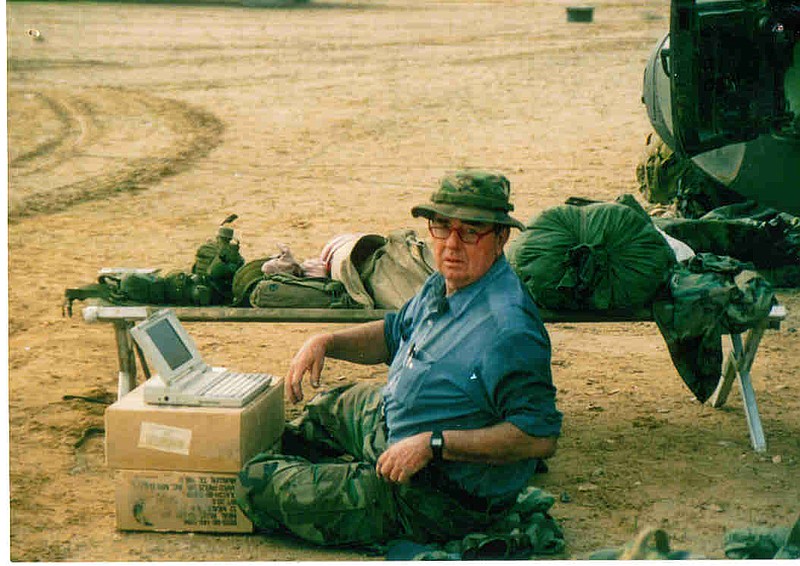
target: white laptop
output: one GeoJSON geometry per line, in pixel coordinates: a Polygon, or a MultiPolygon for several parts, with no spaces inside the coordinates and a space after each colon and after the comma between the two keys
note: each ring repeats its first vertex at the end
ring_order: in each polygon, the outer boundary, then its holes
{"type": "Polygon", "coordinates": [[[146,382],[144,388],[144,398],[147,403],[165,405],[228,407],[242,407],[271,385],[274,376],[264,373],[241,373],[207,365],[203,360],[194,342],[178,319],[173,310],[165,309],[157,312],[131,329],[131,334],[157,373],[146,382]]]}

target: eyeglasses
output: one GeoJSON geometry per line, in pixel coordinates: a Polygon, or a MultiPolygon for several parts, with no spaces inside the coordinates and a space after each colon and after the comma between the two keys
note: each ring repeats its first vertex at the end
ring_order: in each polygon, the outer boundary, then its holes
{"type": "Polygon", "coordinates": [[[450,234],[455,231],[460,241],[466,244],[476,244],[485,236],[495,231],[495,228],[493,227],[481,233],[473,227],[467,225],[463,225],[459,228],[455,228],[451,226],[449,221],[444,220],[430,219],[428,222],[429,232],[433,238],[443,240],[449,238],[450,234]]]}

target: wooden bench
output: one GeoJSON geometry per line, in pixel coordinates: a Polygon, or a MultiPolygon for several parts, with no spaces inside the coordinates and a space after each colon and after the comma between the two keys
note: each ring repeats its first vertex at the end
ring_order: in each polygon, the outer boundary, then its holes
{"type": "MultiPolygon", "coordinates": [[[[766,452],[766,443],[756,401],[750,373],[760,342],[767,328],[779,328],[781,322],[786,316],[786,309],[781,305],[775,305],[767,317],[745,333],[744,337],[740,334],[729,334],[732,348],[725,360],[719,383],[709,402],[715,409],[725,404],[734,380],[738,381],[744,404],[744,410],[750,435],[751,444],[756,452],[766,452]]],[[[327,323],[358,323],[382,319],[390,311],[374,309],[288,309],[209,307],[172,307],[180,320],[190,322],[327,323]]],[[[145,319],[152,313],[164,307],[154,306],[110,306],[90,305],[83,309],[84,320],[91,323],[99,322],[112,323],[114,328],[119,362],[118,393],[120,397],[136,387],[137,377],[135,348],[129,330],[137,322],[145,319]]],[[[539,309],[544,323],[598,323],[640,321],[652,321],[652,314],[648,311],[612,316],[599,313],[554,311],[539,309]]]]}

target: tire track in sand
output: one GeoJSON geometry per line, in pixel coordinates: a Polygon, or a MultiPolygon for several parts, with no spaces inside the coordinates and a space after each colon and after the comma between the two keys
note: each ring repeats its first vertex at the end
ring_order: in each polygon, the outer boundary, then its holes
{"type": "Polygon", "coordinates": [[[96,88],[77,91],[53,90],[34,92],[27,90],[11,90],[8,95],[9,151],[9,222],[26,217],[60,211],[82,202],[103,198],[121,192],[141,190],[165,177],[185,170],[219,144],[223,129],[222,123],[212,114],[179,101],[157,97],[138,91],[110,88],[96,88]]]}

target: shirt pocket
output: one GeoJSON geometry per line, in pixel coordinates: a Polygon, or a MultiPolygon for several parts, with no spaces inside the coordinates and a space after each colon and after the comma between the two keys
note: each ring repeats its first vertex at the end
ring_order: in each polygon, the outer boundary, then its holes
{"type": "Polygon", "coordinates": [[[425,388],[430,386],[429,380],[433,369],[431,362],[419,358],[415,356],[406,356],[403,366],[398,374],[395,392],[397,399],[404,404],[407,410],[413,411],[421,408],[425,400],[425,388]]]}

